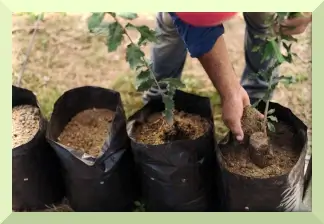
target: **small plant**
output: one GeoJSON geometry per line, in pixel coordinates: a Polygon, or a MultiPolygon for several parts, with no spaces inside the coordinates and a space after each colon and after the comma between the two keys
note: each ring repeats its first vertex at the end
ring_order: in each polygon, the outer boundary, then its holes
{"type": "Polygon", "coordinates": [[[275,111],[274,109],[270,109],[267,113],[267,127],[270,131],[275,132],[275,128],[273,124],[271,123],[274,122],[278,122],[277,116],[276,118],[274,115],[272,115],[275,111]]]}
{"type": "Polygon", "coordinates": [[[88,20],[88,29],[92,32],[103,27],[103,22],[104,18],[107,14],[112,17],[115,21],[104,25],[108,34],[106,44],[108,48],[108,52],[116,51],[124,39],[126,37],[130,42],[127,46],[125,59],[129,64],[131,69],[135,70],[137,74],[135,82],[135,86],[136,90],[141,92],[149,89],[154,86],[160,91],[164,105],[165,105],[164,115],[167,121],[171,125],[173,125],[173,113],[175,105],[173,99],[176,89],[184,87],[184,84],[178,78],[168,78],[158,81],[155,77],[154,73],[149,62],[145,57],[145,53],[140,48],[148,43],[156,42],[156,35],[155,31],[144,25],[138,26],[128,22],[126,26],[124,26],[120,23],[119,18],[125,19],[129,21],[137,18],[138,17],[136,13],[128,12],[121,13],[109,12],[101,12],[99,13],[93,13],[88,20]],[[130,29],[138,31],[140,35],[140,39],[136,42],[131,38],[128,32],[130,29]],[[166,86],[167,92],[165,93],[162,92],[162,87],[166,86]]]}
{"type": "Polygon", "coordinates": [[[282,26],[281,23],[284,19],[297,17],[303,15],[299,12],[276,12],[268,18],[266,22],[270,25],[269,34],[262,36],[258,36],[256,37],[265,40],[264,44],[259,46],[255,46],[252,51],[255,52],[259,51],[264,53],[261,63],[274,57],[276,58],[275,62],[266,69],[258,72],[257,74],[253,74],[253,77],[258,76],[262,76],[269,84],[267,91],[264,97],[255,103],[253,106],[256,106],[263,99],[266,103],[264,114],[264,126],[268,128],[268,130],[274,132],[275,128],[272,122],[278,122],[278,119],[274,115],[274,109],[269,110],[269,106],[270,96],[273,91],[279,82],[283,82],[285,85],[294,83],[294,78],[291,76],[281,76],[276,79],[273,78],[273,71],[285,62],[292,63],[294,57],[298,56],[291,51],[292,44],[298,41],[294,37],[290,35],[286,35],[282,34],[281,30],[282,26]],[[285,49],[285,53],[281,51],[281,45],[285,49]],[[279,31],[276,29],[279,28],[279,31]]]}

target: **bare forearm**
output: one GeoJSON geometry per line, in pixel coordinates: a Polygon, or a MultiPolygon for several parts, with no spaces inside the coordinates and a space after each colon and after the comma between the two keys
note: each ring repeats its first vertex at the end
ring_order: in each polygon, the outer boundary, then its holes
{"type": "Polygon", "coordinates": [[[199,60],[204,68],[210,79],[217,90],[221,96],[222,99],[226,98],[226,97],[231,95],[233,91],[237,91],[240,86],[238,79],[236,76],[230,61],[224,38],[221,35],[217,40],[213,47],[210,51],[199,58],[199,60]]]}

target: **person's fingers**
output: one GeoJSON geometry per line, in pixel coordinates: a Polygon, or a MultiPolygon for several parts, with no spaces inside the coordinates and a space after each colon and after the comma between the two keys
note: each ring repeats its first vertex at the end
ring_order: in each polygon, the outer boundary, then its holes
{"type": "Polygon", "coordinates": [[[302,25],[304,26],[300,26],[293,29],[287,28],[281,28],[281,32],[286,35],[295,35],[303,33],[306,29],[306,26],[302,25]]]}
{"type": "Polygon", "coordinates": [[[273,27],[274,32],[278,34],[280,31],[280,26],[277,24],[276,23],[273,27]]]}
{"type": "Polygon", "coordinates": [[[260,119],[264,119],[265,116],[260,112],[259,111],[259,115],[260,119]]]}
{"type": "Polygon", "coordinates": [[[245,96],[244,94],[243,101],[243,108],[247,106],[251,105],[249,96],[246,94],[245,96]]]}
{"type": "Polygon", "coordinates": [[[297,18],[287,19],[282,22],[281,21],[281,26],[293,27],[297,27],[303,24],[307,21],[307,18],[305,17],[295,17],[297,18]]]}
{"type": "Polygon", "coordinates": [[[243,108],[247,106],[251,105],[250,100],[250,99],[247,93],[243,87],[241,87],[241,92],[242,96],[241,94],[242,98],[243,108]]]}
{"type": "Polygon", "coordinates": [[[224,122],[229,129],[230,129],[232,133],[236,138],[238,141],[242,141],[244,137],[244,134],[241,126],[241,122],[240,118],[236,116],[237,117],[236,120],[233,116],[231,119],[224,119],[224,122]]]}
{"type": "Polygon", "coordinates": [[[244,137],[244,133],[241,127],[241,123],[238,124],[240,125],[235,126],[234,129],[233,133],[236,137],[237,141],[243,141],[244,137]]]}
{"type": "Polygon", "coordinates": [[[284,20],[280,25],[281,25],[281,27],[280,29],[283,34],[288,35],[294,35],[303,33],[306,29],[308,24],[311,22],[312,18],[311,16],[309,17],[298,17],[284,20]]]}

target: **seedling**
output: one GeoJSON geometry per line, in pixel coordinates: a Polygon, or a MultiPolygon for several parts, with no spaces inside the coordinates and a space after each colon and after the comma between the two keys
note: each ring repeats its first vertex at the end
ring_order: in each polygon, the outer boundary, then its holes
{"type": "Polygon", "coordinates": [[[92,13],[92,15],[88,21],[88,28],[90,32],[96,32],[99,28],[102,33],[103,27],[106,27],[107,39],[106,44],[109,52],[115,52],[124,40],[125,36],[130,42],[127,46],[125,59],[129,64],[130,68],[134,70],[137,74],[135,81],[135,86],[136,90],[142,92],[148,90],[154,86],[160,91],[165,108],[163,113],[167,122],[171,125],[173,125],[173,112],[175,107],[173,99],[176,89],[185,87],[184,86],[180,79],[174,78],[168,78],[158,81],[155,76],[148,59],[146,59],[145,54],[140,48],[148,43],[156,42],[156,32],[145,25],[137,26],[129,22],[124,26],[119,22],[120,18],[130,21],[138,17],[137,13],[127,12],[122,13],[108,12],[101,12],[99,13],[92,13]],[[129,29],[136,30],[140,35],[140,39],[136,42],[131,38],[128,32],[129,29]],[[103,25],[104,18],[107,14],[113,18],[113,22],[103,25]],[[166,86],[167,92],[165,93],[162,92],[162,86],[166,86]]]}
{"type": "MultiPolygon", "coordinates": [[[[292,63],[293,57],[297,55],[291,51],[292,44],[298,41],[294,37],[290,35],[286,35],[282,34],[281,30],[282,28],[281,23],[284,19],[289,18],[297,17],[303,15],[298,12],[276,12],[266,20],[270,28],[268,34],[263,36],[258,36],[256,37],[265,40],[264,45],[259,46],[255,46],[252,51],[255,52],[259,51],[263,52],[263,57],[261,62],[264,62],[265,60],[269,60],[274,57],[276,61],[265,70],[260,71],[255,75],[262,76],[269,84],[267,91],[264,97],[254,104],[253,106],[256,106],[263,99],[266,103],[264,114],[264,126],[268,128],[268,130],[274,132],[275,128],[272,122],[278,122],[278,119],[273,115],[275,111],[273,109],[269,111],[269,106],[270,96],[273,91],[279,82],[282,82],[287,85],[293,83],[295,79],[289,76],[281,76],[274,80],[273,71],[285,62],[292,63]],[[285,53],[281,51],[281,45],[285,49],[285,53]],[[276,28],[279,28],[279,31],[276,31],[276,28]]],[[[252,74],[254,78],[255,74],[252,74]]]]}

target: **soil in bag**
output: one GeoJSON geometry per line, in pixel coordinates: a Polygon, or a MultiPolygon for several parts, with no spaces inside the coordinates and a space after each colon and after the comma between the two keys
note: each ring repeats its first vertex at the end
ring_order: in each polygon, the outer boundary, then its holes
{"type": "Polygon", "coordinates": [[[129,118],[128,123],[128,132],[131,139],[132,150],[139,170],[139,174],[142,184],[142,198],[146,207],[146,211],[153,212],[192,212],[211,211],[216,209],[217,199],[215,188],[215,168],[216,159],[214,147],[214,132],[211,108],[209,99],[177,90],[174,100],[175,104],[174,119],[174,126],[170,126],[163,117],[161,113],[165,109],[162,100],[158,99],[151,101],[129,118]]]}
{"type": "Polygon", "coordinates": [[[47,134],[47,137],[51,143],[60,159],[64,170],[64,175],[67,192],[67,198],[72,209],[77,212],[110,212],[129,211],[133,208],[133,204],[138,188],[135,182],[134,167],[134,163],[130,147],[130,142],[126,130],[126,120],[123,107],[119,93],[111,90],[98,87],[88,86],[84,86],[67,91],[55,103],[47,134]]]}
{"type": "Polygon", "coordinates": [[[62,177],[60,171],[60,166],[59,161],[54,151],[47,142],[45,136],[47,122],[41,112],[35,95],[30,91],[26,89],[12,86],[12,202],[13,200],[12,209],[15,211],[27,211],[44,209],[61,202],[64,196],[64,186],[62,177]]]}
{"type": "MultiPolygon", "coordinates": [[[[259,119],[255,113],[244,112],[242,123],[246,138],[243,144],[238,144],[230,133],[219,145],[221,150],[218,153],[218,158],[221,168],[226,190],[225,200],[227,211],[263,211],[267,212],[278,211],[300,211],[302,204],[304,185],[304,173],[305,159],[307,148],[307,128],[305,124],[291,112],[291,110],[276,103],[270,102],[269,107],[270,117],[268,121],[267,127],[263,126],[263,119],[259,119]],[[258,127],[266,128],[260,131],[258,127]],[[261,135],[265,131],[267,135],[261,135]]],[[[262,101],[258,106],[258,110],[263,113],[266,104],[262,101]]]]}

